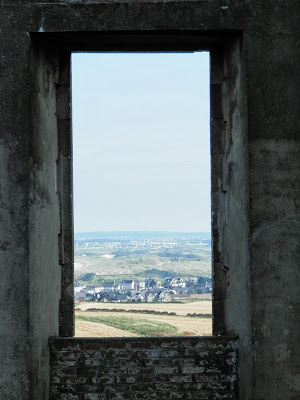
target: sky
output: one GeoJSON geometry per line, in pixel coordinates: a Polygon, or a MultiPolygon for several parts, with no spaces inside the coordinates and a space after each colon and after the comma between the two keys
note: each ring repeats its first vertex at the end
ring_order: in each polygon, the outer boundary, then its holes
{"type": "Polygon", "coordinates": [[[114,231],[162,231],[185,232],[209,232],[211,220],[210,199],[209,54],[205,52],[189,53],[72,53],[72,103],[74,194],[74,232],[114,231]]]}

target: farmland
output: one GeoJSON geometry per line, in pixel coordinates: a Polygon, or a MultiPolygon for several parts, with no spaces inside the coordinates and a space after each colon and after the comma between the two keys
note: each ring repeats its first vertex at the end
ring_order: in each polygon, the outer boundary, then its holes
{"type": "Polygon", "coordinates": [[[211,335],[212,325],[212,313],[211,294],[209,285],[211,281],[211,246],[209,233],[136,232],[101,232],[75,235],[75,283],[77,284],[75,320],[76,336],[90,337],[157,336],[180,336],[211,335]],[[123,280],[139,283],[125,290],[123,280]],[[119,303],[114,296],[123,296],[123,300],[119,303]],[[157,297],[160,292],[163,297],[157,297]],[[105,288],[106,283],[110,289],[105,288]],[[143,282],[144,286],[139,287],[143,282]]]}
{"type": "Polygon", "coordinates": [[[76,325],[76,336],[87,337],[109,337],[116,336],[120,337],[143,336],[199,336],[212,334],[212,321],[211,316],[212,304],[210,300],[199,300],[195,301],[178,303],[142,303],[137,305],[130,303],[122,304],[118,305],[118,311],[116,311],[116,305],[111,303],[83,303],[76,307],[75,317],[76,325]],[[188,316],[188,314],[206,315],[206,317],[193,316],[188,316]],[[148,312],[156,312],[156,314],[148,312]]]}

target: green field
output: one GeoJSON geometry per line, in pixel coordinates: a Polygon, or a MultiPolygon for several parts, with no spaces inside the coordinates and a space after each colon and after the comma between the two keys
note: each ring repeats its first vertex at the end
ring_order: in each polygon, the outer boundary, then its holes
{"type": "Polygon", "coordinates": [[[140,336],[176,336],[180,335],[187,336],[208,336],[212,334],[212,304],[211,300],[199,300],[179,303],[141,303],[137,304],[129,303],[94,303],[86,302],[78,304],[75,310],[75,333],[77,337],[117,337],[140,336]]]}
{"type": "Polygon", "coordinates": [[[75,320],[84,321],[104,324],[106,325],[136,334],[139,336],[178,336],[184,334],[178,329],[170,324],[163,322],[149,320],[145,318],[138,318],[114,316],[86,316],[78,315],[75,320]]]}

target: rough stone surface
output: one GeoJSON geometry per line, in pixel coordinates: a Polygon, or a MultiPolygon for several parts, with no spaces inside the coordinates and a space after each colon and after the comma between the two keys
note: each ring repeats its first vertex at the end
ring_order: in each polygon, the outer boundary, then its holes
{"type": "Polygon", "coordinates": [[[202,337],[198,338],[134,338],[104,339],[54,338],[50,340],[51,354],[51,400],[75,399],[106,400],[168,399],[201,400],[224,399],[236,399],[237,387],[237,361],[238,341],[233,338],[217,338],[202,337]]]}

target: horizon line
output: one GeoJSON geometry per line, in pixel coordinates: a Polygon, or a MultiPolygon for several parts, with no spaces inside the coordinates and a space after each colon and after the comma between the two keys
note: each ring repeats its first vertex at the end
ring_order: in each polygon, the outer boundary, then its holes
{"type": "Polygon", "coordinates": [[[125,233],[132,232],[132,233],[139,232],[146,232],[165,233],[211,233],[211,231],[180,231],[162,230],[101,230],[97,231],[86,231],[74,232],[74,234],[94,233],[104,233],[123,232],[127,232],[125,233]]]}

